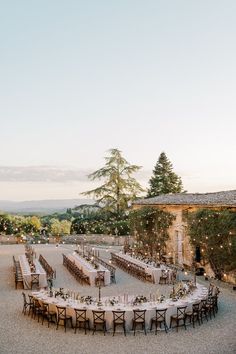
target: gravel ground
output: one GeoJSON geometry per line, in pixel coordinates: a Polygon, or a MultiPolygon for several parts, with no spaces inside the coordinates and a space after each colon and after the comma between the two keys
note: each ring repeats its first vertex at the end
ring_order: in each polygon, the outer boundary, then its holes
{"type": "MultiPolygon", "coordinates": [[[[54,354],[99,354],[103,353],[142,354],[218,354],[236,354],[236,292],[232,290],[232,286],[220,283],[216,284],[221,288],[219,303],[219,310],[216,318],[204,323],[194,329],[189,325],[186,331],[181,328],[178,333],[174,330],[167,333],[166,332],[148,333],[146,337],[144,333],[138,332],[135,337],[129,332],[125,338],[122,333],[118,333],[113,337],[110,332],[105,336],[98,332],[94,336],[89,332],[86,336],[81,330],[75,334],[70,328],[65,334],[62,327],[57,332],[53,324],[48,330],[46,323],[42,325],[29,317],[22,314],[22,288],[15,290],[12,266],[12,255],[24,254],[24,247],[20,245],[0,245],[0,354],[7,354],[27,354],[39,354],[43,353],[54,354]]],[[[52,245],[38,245],[34,247],[38,257],[40,252],[57,271],[57,277],[54,286],[68,288],[75,291],[79,291],[82,295],[88,295],[97,296],[97,289],[92,287],[82,287],[62,265],[62,254],[73,250],[73,246],[66,245],[57,248],[52,245]]],[[[157,290],[157,286],[144,283],[117,269],[117,283],[102,289],[102,295],[135,294],[142,294],[146,295],[157,290]]],[[[160,293],[170,292],[168,286],[161,286],[160,293]]],[[[109,258],[109,251],[100,252],[104,258],[109,258]]],[[[209,285],[204,280],[197,278],[202,284],[209,285]]]]}

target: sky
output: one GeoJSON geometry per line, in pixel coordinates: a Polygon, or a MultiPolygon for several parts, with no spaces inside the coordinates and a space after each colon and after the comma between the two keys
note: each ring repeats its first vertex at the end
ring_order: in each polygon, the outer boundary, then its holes
{"type": "Polygon", "coordinates": [[[86,175],[103,166],[109,149],[118,148],[130,163],[143,166],[136,177],[145,189],[160,154],[163,150],[172,163],[174,170],[182,179],[185,189],[189,192],[209,192],[236,189],[235,137],[236,127],[236,40],[236,0],[144,0],[66,0],[25,1],[9,0],[1,4],[0,24],[0,200],[26,200],[82,198],[80,193],[94,187],[86,175]]]}

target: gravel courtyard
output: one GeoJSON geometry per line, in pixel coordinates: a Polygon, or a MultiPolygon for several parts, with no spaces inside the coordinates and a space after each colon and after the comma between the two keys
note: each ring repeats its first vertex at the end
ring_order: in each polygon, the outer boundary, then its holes
{"type": "MultiPolygon", "coordinates": [[[[57,332],[54,324],[48,328],[46,323],[42,325],[30,317],[22,315],[22,306],[23,302],[21,285],[16,291],[12,267],[13,265],[12,256],[24,253],[24,245],[0,245],[0,354],[42,354],[92,354],[111,353],[134,354],[158,354],[236,354],[236,291],[233,291],[231,286],[218,282],[221,291],[219,299],[219,310],[215,318],[196,327],[188,326],[186,331],[181,328],[178,333],[174,330],[167,332],[152,333],[148,332],[146,337],[143,332],[137,332],[135,338],[132,332],[128,333],[126,338],[122,333],[118,333],[113,337],[111,333],[107,333],[105,337],[101,332],[85,335],[81,330],[75,334],[70,328],[65,334],[62,327],[57,332]]],[[[35,249],[37,256],[41,253],[57,271],[57,278],[53,286],[67,288],[79,292],[83,295],[97,296],[97,289],[89,286],[83,287],[77,282],[62,264],[62,253],[73,251],[74,247],[69,245],[57,247],[53,245],[35,245],[35,249]]],[[[102,289],[102,295],[114,295],[126,293],[131,294],[148,294],[157,289],[157,285],[151,285],[142,282],[130,276],[117,268],[116,283],[102,289]]],[[[99,253],[105,258],[109,258],[109,250],[99,253]]],[[[198,278],[200,282],[208,286],[208,282],[198,278]]]]}

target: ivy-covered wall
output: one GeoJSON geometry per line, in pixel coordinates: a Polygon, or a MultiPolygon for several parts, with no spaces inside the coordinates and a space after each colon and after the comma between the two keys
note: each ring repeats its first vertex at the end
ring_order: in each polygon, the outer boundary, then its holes
{"type": "MultiPolygon", "coordinates": [[[[212,205],[201,206],[203,205],[150,205],[150,208],[162,210],[172,215],[173,218],[167,230],[168,236],[165,240],[165,248],[166,254],[170,254],[175,264],[179,264],[177,245],[179,236],[182,236],[182,258],[184,266],[192,267],[196,259],[196,248],[200,249],[201,262],[206,268],[212,270],[211,274],[215,274],[215,276],[224,280],[232,281],[236,280],[236,209],[232,207],[215,207],[212,205]]],[[[138,205],[136,204],[134,208],[136,211],[146,209],[146,205],[138,205]]]]}
{"type": "Polygon", "coordinates": [[[188,229],[188,233],[190,237],[190,241],[194,249],[198,248],[202,264],[203,263],[209,263],[217,278],[224,279],[228,274],[236,269],[236,212],[228,209],[220,210],[211,210],[204,208],[206,209],[200,209],[185,216],[187,221],[188,229]]]}
{"type": "Polygon", "coordinates": [[[174,215],[170,213],[160,209],[149,207],[145,207],[137,210],[132,211],[130,214],[130,224],[132,233],[135,237],[139,248],[144,252],[148,254],[152,257],[154,256],[161,259],[162,255],[166,253],[166,244],[169,238],[169,234],[168,231],[174,219],[174,215]]]}

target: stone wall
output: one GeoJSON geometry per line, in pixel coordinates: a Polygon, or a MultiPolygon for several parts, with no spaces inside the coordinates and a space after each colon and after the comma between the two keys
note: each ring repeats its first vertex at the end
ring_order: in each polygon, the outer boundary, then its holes
{"type": "Polygon", "coordinates": [[[133,237],[129,236],[113,236],[100,234],[100,235],[96,234],[92,234],[86,235],[87,234],[83,234],[81,235],[75,235],[65,236],[60,240],[63,242],[67,243],[86,244],[84,243],[103,245],[113,245],[122,246],[126,243],[124,242],[129,242],[131,245],[134,241],[133,237]]]}
{"type": "Polygon", "coordinates": [[[0,235],[0,244],[15,244],[19,242],[19,238],[16,237],[11,235],[0,235]]]}

